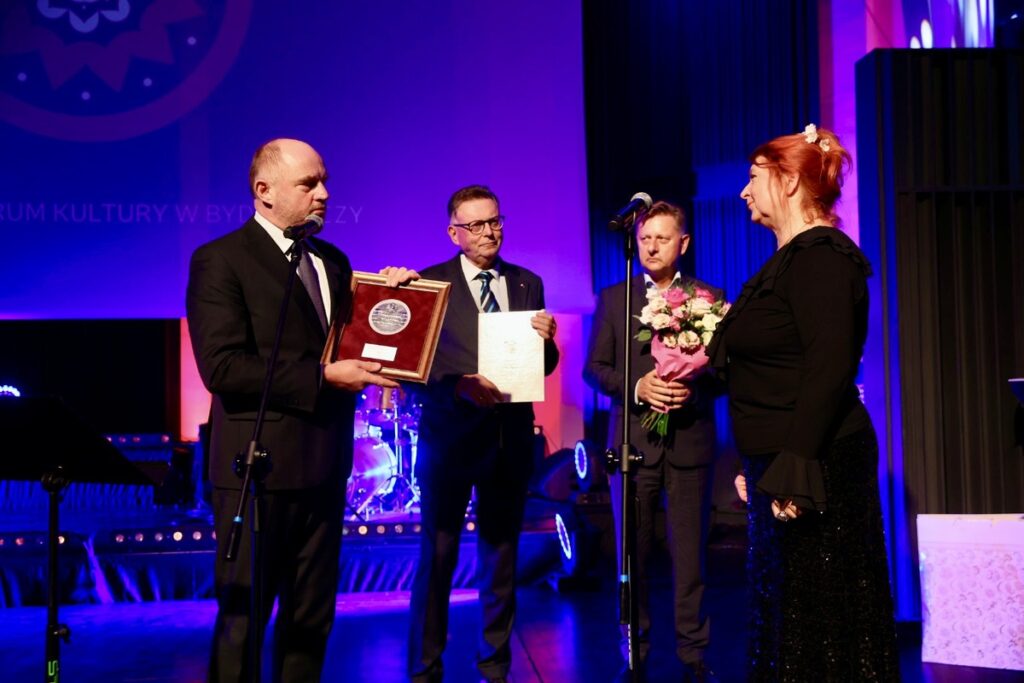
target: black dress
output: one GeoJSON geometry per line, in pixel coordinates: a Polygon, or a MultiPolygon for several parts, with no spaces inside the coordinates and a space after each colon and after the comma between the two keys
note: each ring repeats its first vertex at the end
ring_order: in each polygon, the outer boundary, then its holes
{"type": "Polygon", "coordinates": [[[857,246],[837,228],[817,227],[801,233],[773,255],[760,272],[748,281],[708,349],[713,365],[728,380],[731,416],[748,486],[748,569],[751,591],[748,656],[751,681],[891,681],[899,678],[894,622],[877,479],[878,450],[873,429],[854,382],[866,335],[868,304],[866,280],[871,268],[857,246]],[[770,505],[772,498],[792,499],[804,513],[786,524],[773,518],[770,505]]]}

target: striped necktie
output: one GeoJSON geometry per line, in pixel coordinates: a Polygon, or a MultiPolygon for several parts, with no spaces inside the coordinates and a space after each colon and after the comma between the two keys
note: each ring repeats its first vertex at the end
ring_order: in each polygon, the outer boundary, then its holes
{"type": "Polygon", "coordinates": [[[480,299],[480,303],[482,311],[487,313],[500,311],[500,307],[493,292],[489,286],[494,276],[490,271],[483,271],[474,278],[481,281],[480,299]]]}

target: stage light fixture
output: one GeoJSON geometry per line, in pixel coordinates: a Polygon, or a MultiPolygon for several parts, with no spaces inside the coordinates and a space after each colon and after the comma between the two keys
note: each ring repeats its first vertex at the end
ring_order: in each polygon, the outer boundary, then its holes
{"type": "Polygon", "coordinates": [[[180,542],[183,538],[184,537],[181,531],[177,531],[173,532],[172,537],[175,542],[180,542]]]}
{"type": "Polygon", "coordinates": [[[125,540],[125,536],[122,534],[116,534],[114,538],[116,544],[117,543],[123,543],[125,540]]]}
{"type": "Polygon", "coordinates": [[[20,398],[22,394],[20,390],[16,387],[8,384],[0,385],[0,397],[7,397],[20,398]]]}
{"type": "Polygon", "coordinates": [[[202,538],[202,532],[197,530],[198,531],[194,531],[192,535],[192,539],[196,541],[200,541],[202,538]]]}
{"type": "Polygon", "coordinates": [[[574,554],[572,539],[561,514],[556,512],[555,517],[555,526],[561,548],[564,562],[571,562],[573,558],[574,554]]]}
{"type": "Polygon", "coordinates": [[[366,525],[360,525],[357,529],[357,530],[359,534],[364,536],[368,533],[369,529],[366,525]]]}
{"type": "Polygon", "coordinates": [[[377,535],[381,535],[385,534],[387,528],[383,525],[377,525],[376,529],[377,535]]]}
{"type": "Polygon", "coordinates": [[[140,532],[141,533],[137,533],[134,535],[134,539],[136,542],[140,542],[144,541],[144,534],[140,532]]]}
{"type": "Polygon", "coordinates": [[[593,575],[589,571],[598,555],[600,532],[588,524],[584,518],[580,516],[576,507],[570,504],[565,504],[553,515],[553,523],[559,544],[561,567],[553,572],[548,578],[549,583],[558,591],[584,590],[594,590],[599,583],[597,577],[593,575]]]}
{"type": "Polygon", "coordinates": [[[589,466],[587,446],[583,439],[576,442],[574,450],[574,459],[576,472],[581,484],[586,480],[589,472],[589,466]]]}
{"type": "Polygon", "coordinates": [[[466,530],[472,532],[476,530],[476,527],[475,522],[469,521],[471,522],[467,522],[466,526],[466,530]]]}
{"type": "Polygon", "coordinates": [[[164,541],[163,540],[165,535],[161,532],[156,532],[154,535],[154,540],[158,542],[164,541]]]}
{"type": "Polygon", "coordinates": [[[404,526],[401,524],[395,524],[394,529],[395,533],[400,534],[404,533],[404,526]]]}

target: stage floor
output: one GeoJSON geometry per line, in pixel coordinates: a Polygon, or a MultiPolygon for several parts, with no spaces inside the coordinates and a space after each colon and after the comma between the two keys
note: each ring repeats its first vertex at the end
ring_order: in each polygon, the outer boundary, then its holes
{"type": "MultiPolygon", "coordinates": [[[[62,680],[84,683],[182,683],[203,680],[215,603],[205,600],[62,606],[60,619],[73,630],[71,643],[62,648],[62,680]]],[[[520,608],[513,641],[513,680],[517,683],[601,683],[613,680],[621,667],[611,566],[599,579],[599,590],[560,593],[545,585],[524,587],[519,590],[520,608]]],[[[337,623],[331,637],[324,681],[397,683],[404,680],[408,592],[339,594],[337,623]]],[[[742,552],[734,548],[712,548],[706,606],[712,621],[712,638],[708,658],[722,683],[744,681],[743,658],[745,638],[742,552]]],[[[45,611],[41,606],[0,609],[0,658],[7,681],[36,681],[42,679],[45,611]]],[[[445,661],[449,683],[470,683],[479,680],[474,665],[477,616],[474,591],[461,589],[453,593],[450,628],[451,638],[445,661]]],[[[673,653],[667,568],[663,557],[657,565],[652,590],[653,617],[656,625],[649,665],[650,683],[679,681],[683,672],[673,653]]],[[[1007,683],[1024,679],[1022,673],[920,664],[920,640],[912,629],[901,629],[901,660],[903,681],[1007,683]]]]}

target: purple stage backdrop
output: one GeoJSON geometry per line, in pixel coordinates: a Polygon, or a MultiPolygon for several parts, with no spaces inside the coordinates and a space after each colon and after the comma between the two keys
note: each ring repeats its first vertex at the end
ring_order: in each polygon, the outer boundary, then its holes
{"type": "Polygon", "coordinates": [[[277,135],[305,138],[322,152],[329,171],[330,207],[323,236],[345,249],[357,269],[375,270],[387,265],[427,266],[455,253],[446,233],[445,201],[456,187],[475,182],[488,184],[500,195],[507,219],[505,255],[545,277],[550,309],[589,311],[592,305],[586,209],[580,3],[391,0],[369,3],[255,3],[250,0],[136,0],[99,3],[14,0],[0,4],[0,225],[7,244],[0,257],[0,318],[120,318],[181,316],[189,255],[197,245],[237,227],[253,210],[247,187],[247,166],[256,145],[277,135]]]}

